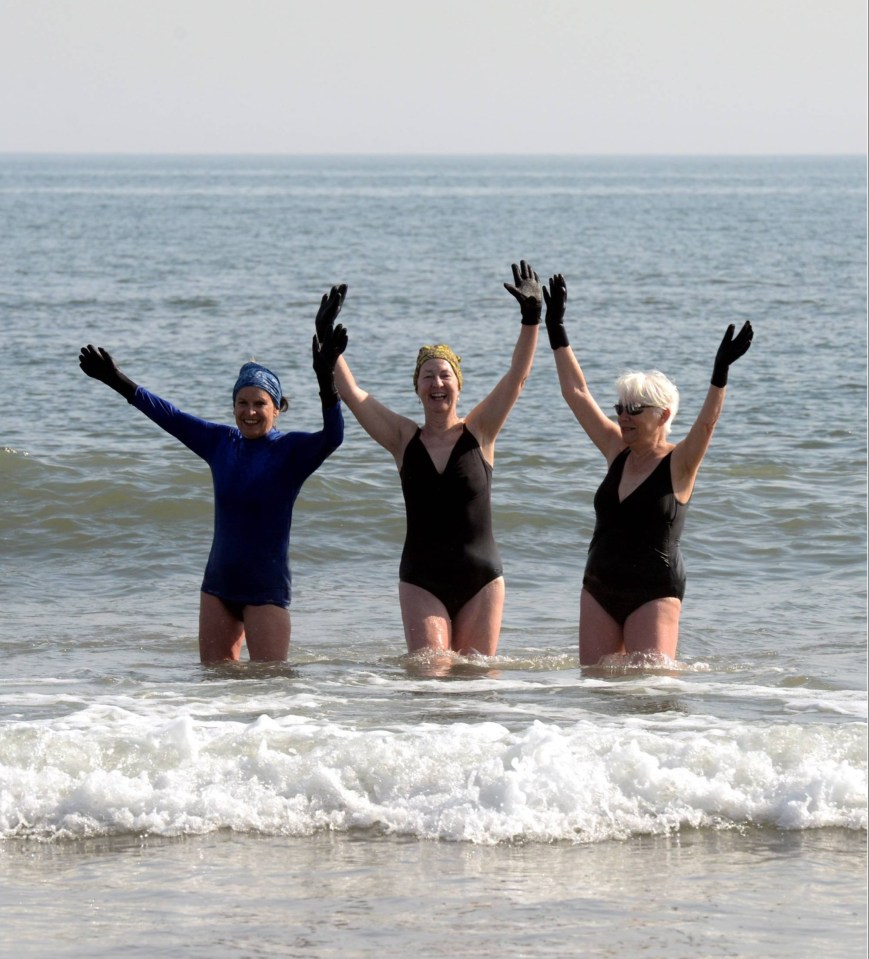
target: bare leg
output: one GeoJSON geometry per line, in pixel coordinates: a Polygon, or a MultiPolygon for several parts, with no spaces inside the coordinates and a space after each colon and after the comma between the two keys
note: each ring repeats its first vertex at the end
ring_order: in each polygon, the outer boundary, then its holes
{"type": "Polygon", "coordinates": [[[475,653],[483,655],[494,655],[498,645],[505,595],[504,579],[500,577],[485,586],[461,608],[454,620],[451,620],[444,604],[430,592],[420,587],[404,582],[399,582],[399,594],[408,652],[424,649],[451,651],[464,655],[475,653]]]}
{"type": "Polygon", "coordinates": [[[446,609],[441,601],[428,591],[412,584],[399,582],[399,597],[407,647],[409,652],[427,649],[447,651],[451,649],[452,625],[446,609]]]}
{"type": "Polygon", "coordinates": [[[245,640],[244,624],[234,617],[219,598],[206,593],[200,593],[199,629],[199,642],[200,658],[202,663],[209,663],[238,660],[245,640]]]}
{"type": "Polygon", "coordinates": [[[251,661],[284,662],[288,656],[291,634],[291,622],[289,609],[275,605],[246,605],[243,611],[247,645],[251,661]]]}
{"type": "Polygon", "coordinates": [[[624,644],[626,653],[650,652],[666,656],[675,661],[678,642],[681,601],[673,597],[666,597],[646,603],[633,612],[627,619],[624,625],[624,644]]]}
{"type": "Polygon", "coordinates": [[[505,596],[505,582],[502,576],[486,585],[461,608],[453,621],[452,649],[465,657],[474,653],[487,656],[494,656],[499,642],[505,596]]]}
{"type": "Polygon", "coordinates": [[[580,666],[594,666],[605,656],[623,653],[625,649],[623,630],[617,621],[605,611],[584,587],[581,592],[580,603],[579,638],[579,652],[580,666]]]}

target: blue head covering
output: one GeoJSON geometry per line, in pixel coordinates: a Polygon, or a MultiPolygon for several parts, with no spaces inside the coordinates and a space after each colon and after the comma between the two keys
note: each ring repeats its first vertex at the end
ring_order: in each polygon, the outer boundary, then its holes
{"type": "Polygon", "coordinates": [[[238,393],[244,387],[254,387],[265,391],[271,396],[276,406],[280,406],[282,395],[281,385],[277,376],[265,367],[255,362],[248,362],[241,367],[237,380],[233,388],[233,403],[238,393]]]}

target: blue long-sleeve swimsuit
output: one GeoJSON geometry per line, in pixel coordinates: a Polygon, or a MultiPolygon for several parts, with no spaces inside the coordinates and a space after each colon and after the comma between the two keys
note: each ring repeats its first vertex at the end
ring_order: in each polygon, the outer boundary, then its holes
{"type": "Polygon", "coordinates": [[[214,536],[201,590],[234,604],[273,605],[288,607],[291,600],[291,576],[289,550],[293,505],[304,482],[343,441],[344,423],[340,402],[323,412],[324,428],[314,433],[270,431],[264,438],[245,439],[236,427],[204,421],[183,411],[140,386],[131,401],[134,406],[210,465],[214,490],[214,536]]]}

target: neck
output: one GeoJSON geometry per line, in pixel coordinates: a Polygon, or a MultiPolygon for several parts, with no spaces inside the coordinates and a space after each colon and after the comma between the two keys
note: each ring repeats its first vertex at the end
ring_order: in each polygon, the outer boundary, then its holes
{"type": "Polygon", "coordinates": [[[662,438],[658,438],[650,442],[629,446],[631,456],[637,461],[641,462],[647,459],[659,456],[667,450],[667,441],[662,438]]]}
{"type": "Polygon", "coordinates": [[[435,433],[445,433],[461,425],[462,421],[456,415],[455,409],[450,410],[442,413],[436,412],[434,413],[426,411],[424,422],[424,430],[435,433]]]}

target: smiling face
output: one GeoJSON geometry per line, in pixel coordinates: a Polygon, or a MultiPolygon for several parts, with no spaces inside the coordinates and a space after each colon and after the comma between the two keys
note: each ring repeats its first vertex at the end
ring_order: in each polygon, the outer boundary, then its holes
{"type": "Polygon", "coordinates": [[[434,412],[446,412],[455,407],[457,403],[459,392],[458,380],[449,362],[443,359],[433,358],[425,362],[420,368],[417,387],[417,393],[423,404],[424,409],[434,412]]]}
{"type": "Polygon", "coordinates": [[[245,439],[258,439],[270,432],[276,425],[279,411],[270,395],[264,390],[254,387],[244,387],[237,392],[234,404],[234,413],[236,424],[245,439]]]}

